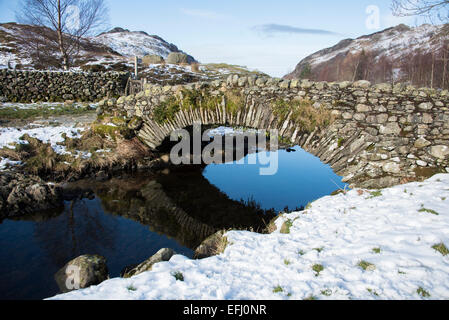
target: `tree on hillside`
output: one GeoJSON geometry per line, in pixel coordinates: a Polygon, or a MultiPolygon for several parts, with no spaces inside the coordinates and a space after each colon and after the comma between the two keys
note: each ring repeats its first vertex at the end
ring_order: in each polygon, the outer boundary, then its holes
{"type": "Polygon", "coordinates": [[[301,79],[309,79],[312,75],[312,69],[310,63],[306,63],[303,67],[301,71],[300,78],[301,79]]]}
{"type": "Polygon", "coordinates": [[[365,51],[366,50],[362,49],[362,52],[358,55],[356,64],[354,70],[352,81],[363,80],[367,80],[370,67],[369,62],[369,57],[365,51]]]}
{"type": "Polygon", "coordinates": [[[62,61],[62,65],[66,71],[70,66],[71,61],[73,57],[79,50],[79,46],[81,38],[99,31],[107,23],[107,9],[104,0],[21,0],[18,11],[16,12],[17,20],[22,23],[48,28],[56,34],[46,35],[47,40],[56,42],[62,61]]]}
{"type": "Polygon", "coordinates": [[[392,8],[394,15],[399,16],[422,16],[427,18],[432,21],[437,19],[444,23],[449,22],[449,0],[393,0],[392,4],[392,8]]]}

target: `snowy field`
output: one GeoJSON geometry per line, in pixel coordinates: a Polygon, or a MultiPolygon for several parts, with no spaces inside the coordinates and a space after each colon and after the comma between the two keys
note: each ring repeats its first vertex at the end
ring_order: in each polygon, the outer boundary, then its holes
{"type": "Polygon", "coordinates": [[[51,127],[47,127],[43,126],[43,127],[32,128],[28,129],[8,128],[0,128],[0,148],[6,147],[10,148],[14,148],[14,143],[28,143],[19,139],[25,134],[27,134],[34,138],[38,139],[45,143],[50,143],[55,152],[62,154],[65,153],[64,147],[57,144],[64,141],[63,134],[65,134],[70,138],[79,138],[84,128],[79,128],[63,126],[51,127]]]}
{"type": "MultiPolygon", "coordinates": [[[[57,144],[64,141],[63,134],[70,138],[79,138],[85,129],[86,128],[71,126],[54,126],[56,127],[40,126],[36,125],[36,127],[31,127],[22,129],[20,128],[4,128],[0,127],[0,149],[4,147],[14,149],[14,144],[23,143],[28,143],[20,139],[25,133],[46,143],[50,143],[55,152],[60,154],[64,154],[68,153],[64,147],[57,144]]],[[[9,159],[0,157],[0,170],[3,170],[9,166],[21,165],[21,162],[12,161],[9,159]]],[[[79,153],[79,156],[86,157],[89,155],[79,153]]]]}
{"type": "Polygon", "coordinates": [[[153,270],[128,279],[114,278],[92,287],[53,297],[55,299],[449,299],[449,254],[441,244],[449,245],[449,174],[439,174],[424,182],[407,184],[381,190],[368,191],[355,189],[343,194],[321,198],[304,211],[284,215],[276,221],[277,231],[268,235],[239,231],[231,231],[227,233],[229,244],[223,254],[202,260],[192,260],[177,254],[168,262],[163,262],[153,266],[153,270]],[[182,273],[184,281],[175,280],[174,272],[182,273]],[[289,233],[281,233],[280,230],[285,221],[284,232],[289,229],[289,233]]]}

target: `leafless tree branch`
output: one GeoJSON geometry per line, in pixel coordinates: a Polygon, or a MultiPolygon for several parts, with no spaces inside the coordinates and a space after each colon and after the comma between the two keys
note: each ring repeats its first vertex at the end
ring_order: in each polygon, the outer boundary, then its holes
{"type": "Polygon", "coordinates": [[[50,41],[57,41],[59,52],[61,56],[64,69],[68,69],[73,56],[79,53],[80,42],[83,37],[102,31],[108,20],[108,10],[104,0],[21,0],[18,11],[16,13],[17,20],[22,23],[43,27],[47,27],[57,34],[57,37],[51,35],[47,36],[50,41]]]}
{"type": "Polygon", "coordinates": [[[445,23],[449,21],[449,0],[392,0],[392,10],[394,15],[399,16],[421,16],[426,18],[431,21],[439,20],[441,22],[445,23]]]}

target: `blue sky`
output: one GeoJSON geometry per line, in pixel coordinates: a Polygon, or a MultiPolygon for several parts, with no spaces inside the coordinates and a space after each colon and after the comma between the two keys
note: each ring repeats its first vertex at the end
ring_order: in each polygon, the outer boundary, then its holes
{"type": "MultiPolygon", "coordinates": [[[[106,0],[110,10],[110,27],[118,26],[132,30],[141,30],[158,35],[187,52],[203,63],[216,62],[223,62],[242,65],[263,71],[273,76],[281,76],[291,71],[301,59],[318,50],[334,45],[342,39],[356,37],[374,32],[401,23],[412,25],[416,23],[413,18],[401,18],[393,17],[390,10],[391,0],[344,0],[340,1],[330,0],[301,1],[297,0],[229,0],[225,1],[205,0],[169,0],[159,1],[137,0],[106,0]],[[371,15],[367,13],[368,6],[376,6],[379,10],[379,24],[368,28],[366,22],[371,15]]],[[[14,21],[17,0],[0,0],[0,22],[14,21]]]]}

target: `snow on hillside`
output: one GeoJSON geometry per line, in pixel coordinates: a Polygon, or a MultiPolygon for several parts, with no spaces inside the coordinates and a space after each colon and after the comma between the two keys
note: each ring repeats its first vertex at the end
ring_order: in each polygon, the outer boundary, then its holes
{"type": "Polygon", "coordinates": [[[166,58],[170,53],[179,51],[175,45],[171,44],[156,36],[151,36],[143,32],[132,32],[118,28],[110,32],[101,34],[95,37],[90,38],[91,41],[103,44],[109,47],[118,53],[124,56],[129,57],[139,56],[140,57],[151,54],[155,54],[166,58]]]}
{"type": "Polygon", "coordinates": [[[17,45],[16,41],[5,41],[1,39],[4,37],[1,37],[2,33],[7,35],[13,39],[14,39],[16,31],[11,29],[6,28],[0,25],[0,69],[8,68],[8,65],[13,68],[18,64],[22,64],[27,65],[32,63],[32,60],[30,58],[23,55],[21,56],[16,52],[15,48],[17,45]]]}
{"type": "Polygon", "coordinates": [[[332,47],[323,49],[308,56],[300,61],[292,72],[284,77],[288,79],[301,78],[308,78],[315,81],[350,81],[364,79],[373,83],[400,82],[407,82],[420,87],[433,85],[434,87],[443,86],[448,80],[442,81],[445,74],[443,70],[444,66],[442,57],[445,55],[446,45],[449,41],[449,24],[443,25],[430,25],[426,24],[416,27],[410,27],[403,24],[371,34],[362,36],[355,39],[344,39],[332,47]],[[431,66],[433,62],[434,68],[434,82],[430,83],[427,79],[431,79],[431,66]],[[432,54],[437,58],[432,61],[432,54]]]}
{"type": "Polygon", "coordinates": [[[156,264],[151,271],[126,279],[114,278],[92,287],[56,296],[51,299],[449,299],[449,255],[446,247],[449,243],[449,174],[439,174],[424,182],[417,182],[376,191],[359,190],[355,189],[343,194],[321,198],[304,211],[284,215],[276,221],[277,231],[268,235],[239,231],[227,232],[229,246],[221,255],[200,260],[192,260],[180,255],[174,255],[170,261],[156,264]],[[184,281],[177,281],[173,275],[176,271],[183,273],[184,281]],[[280,233],[281,226],[285,223],[290,233],[280,233]]]}
{"type": "MultiPolygon", "coordinates": [[[[155,35],[150,35],[142,31],[132,32],[119,27],[94,37],[80,39],[79,51],[72,61],[72,71],[106,71],[110,70],[123,71],[133,71],[133,65],[130,57],[138,56],[142,57],[149,54],[155,54],[166,58],[172,52],[181,52],[176,45],[169,43],[155,35]]],[[[54,32],[47,28],[14,23],[0,23],[0,69],[16,67],[20,70],[48,69],[53,70],[60,70],[60,54],[54,32]]],[[[190,61],[196,61],[193,57],[189,56],[190,61]]]]}
{"type": "Polygon", "coordinates": [[[428,53],[432,48],[432,37],[440,32],[444,26],[441,25],[437,26],[425,24],[415,28],[409,28],[404,26],[400,26],[383,31],[373,35],[360,37],[352,41],[347,45],[337,50],[333,50],[327,54],[323,54],[322,51],[316,53],[310,56],[309,62],[312,67],[330,60],[338,55],[348,51],[353,54],[359,53],[363,49],[368,52],[381,52],[376,58],[378,59],[382,56],[387,56],[393,60],[412,52],[418,48],[428,53]]]}

